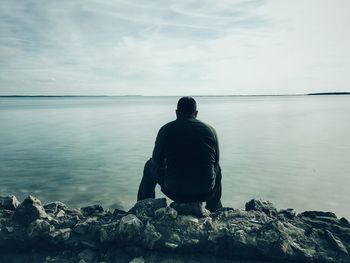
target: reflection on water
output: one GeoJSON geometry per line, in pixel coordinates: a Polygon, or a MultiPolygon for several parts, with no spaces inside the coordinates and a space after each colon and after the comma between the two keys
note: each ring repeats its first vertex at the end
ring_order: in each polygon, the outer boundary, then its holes
{"type": "MultiPolygon", "coordinates": [[[[72,206],[81,206],[94,203],[100,203],[107,207],[123,206],[128,209],[135,200],[136,194],[144,163],[150,156],[158,128],[175,117],[174,110],[178,98],[172,97],[109,97],[105,98],[0,98],[0,195],[15,194],[21,199],[30,193],[46,201],[60,200],[72,206]]],[[[280,208],[293,207],[299,211],[308,209],[334,211],[340,216],[350,217],[350,205],[347,196],[350,180],[350,142],[349,138],[350,130],[349,114],[350,110],[350,96],[287,96],[281,97],[197,97],[200,119],[214,126],[218,132],[221,149],[221,162],[223,173],[223,202],[225,206],[243,207],[245,202],[252,198],[261,198],[271,200],[280,208]]]]}

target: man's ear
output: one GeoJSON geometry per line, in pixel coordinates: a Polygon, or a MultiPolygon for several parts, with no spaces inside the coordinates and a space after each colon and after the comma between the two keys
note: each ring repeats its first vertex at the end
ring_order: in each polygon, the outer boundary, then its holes
{"type": "Polygon", "coordinates": [[[197,117],[198,113],[197,109],[194,113],[194,117],[197,117]]]}
{"type": "Polygon", "coordinates": [[[177,109],[176,111],[176,117],[178,118],[179,117],[179,113],[177,109]]]}

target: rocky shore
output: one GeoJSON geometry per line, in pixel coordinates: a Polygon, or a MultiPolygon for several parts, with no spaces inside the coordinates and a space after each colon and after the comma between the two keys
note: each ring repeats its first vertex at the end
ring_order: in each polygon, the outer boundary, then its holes
{"type": "Polygon", "coordinates": [[[292,209],[277,210],[269,201],[252,200],[246,203],[245,211],[226,207],[212,214],[193,204],[186,205],[173,203],[167,206],[166,199],[148,199],[137,203],[128,211],[122,211],[117,209],[113,211],[105,210],[99,205],[73,209],[60,202],[55,202],[44,205],[37,198],[29,196],[21,204],[14,196],[0,197],[0,262],[78,262],[82,263],[103,262],[124,262],[129,263],[158,262],[163,263],[180,262],[245,262],[335,262],[350,263],[350,225],[346,218],[338,218],[332,212],[307,211],[297,215],[292,209]]]}

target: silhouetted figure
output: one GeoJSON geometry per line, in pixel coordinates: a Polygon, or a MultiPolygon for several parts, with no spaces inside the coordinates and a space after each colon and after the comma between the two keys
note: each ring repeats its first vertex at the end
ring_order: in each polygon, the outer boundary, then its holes
{"type": "Polygon", "coordinates": [[[198,113],[196,102],[192,97],[182,97],[178,102],[176,111],[177,119],[164,125],[159,131],[156,140],[155,145],[151,159],[146,162],[144,169],[143,177],[140,184],[137,199],[142,200],[148,198],[155,198],[155,189],[157,182],[161,187],[161,191],[172,200],[182,203],[202,201],[206,201],[206,208],[212,212],[222,207],[220,199],[222,194],[221,179],[221,170],[219,164],[219,146],[216,132],[212,127],[196,119],[198,113]]]}

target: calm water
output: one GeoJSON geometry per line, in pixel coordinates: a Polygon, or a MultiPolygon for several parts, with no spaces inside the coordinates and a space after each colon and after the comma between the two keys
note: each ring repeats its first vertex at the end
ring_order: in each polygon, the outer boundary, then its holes
{"type": "MultiPolygon", "coordinates": [[[[30,193],[46,201],[60,200],[74,207],[100,202],[105,208],[119,206],[128,209],[134,202],[144,163],[150,156],[158,128],[175,117],[174,110],[178,97],[115,97],[108,98],[0,98],[0,195],[13,194],[22,199],[30,193]]],[[[289,96],[283,97],[197,97],[199,113],[198,118],[214,126],[219,134],[221,150],[221,162],[223,173],[223,205],[239,208],[252,198],[267,199],[275,203],[278,208],[293,207],[299,212],[305,210],[327,210],[336,212],[338,216],[350,217],[349,187],[350,183],[350,96],[289,96]]]]}

